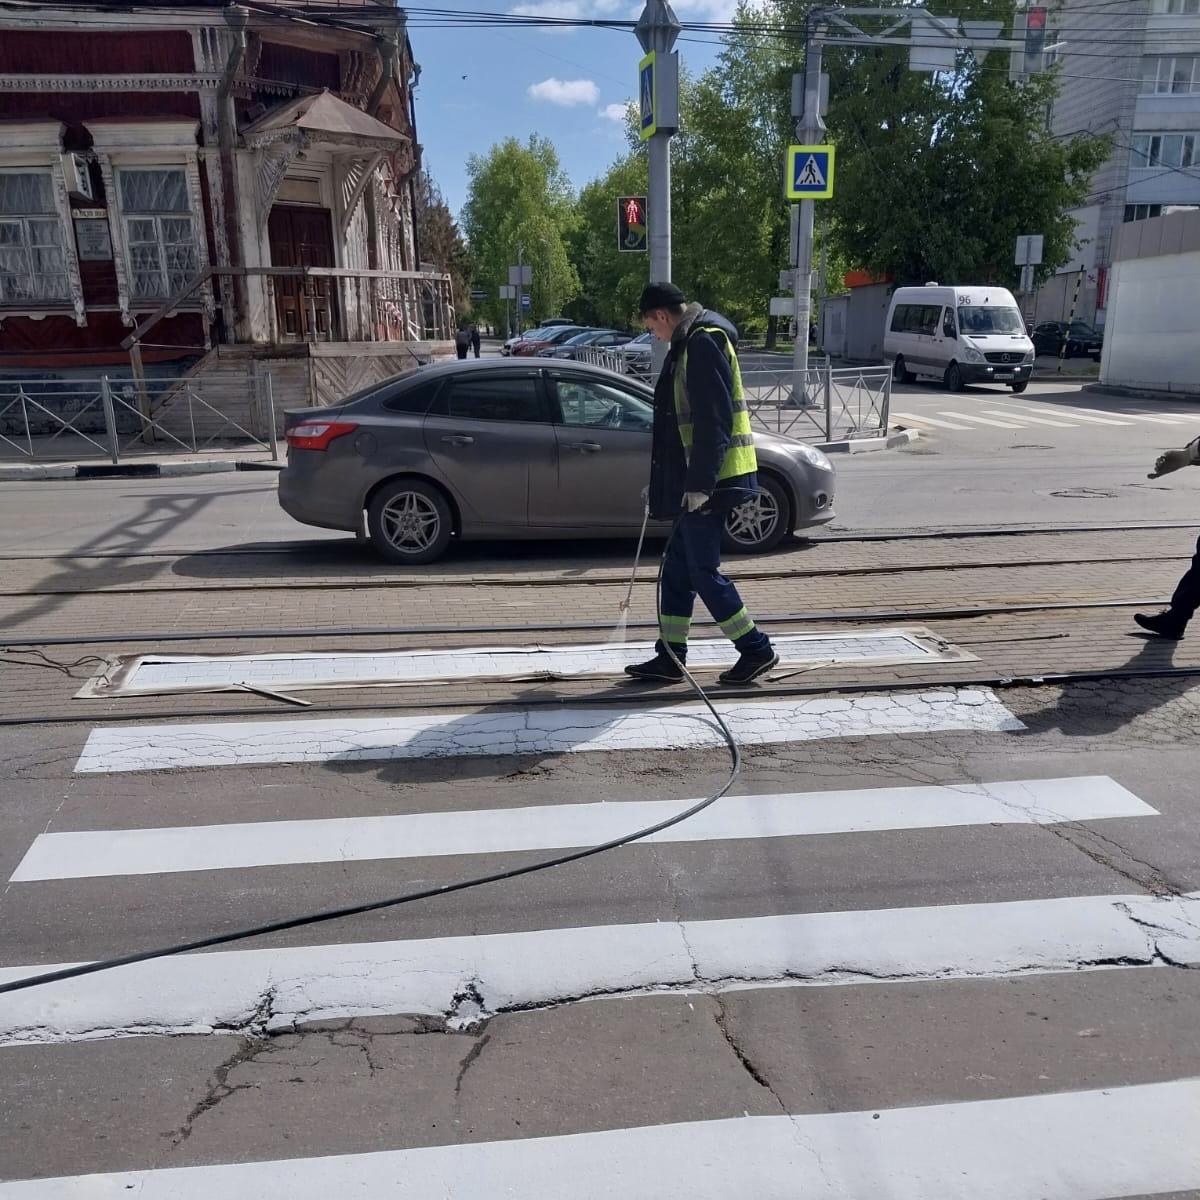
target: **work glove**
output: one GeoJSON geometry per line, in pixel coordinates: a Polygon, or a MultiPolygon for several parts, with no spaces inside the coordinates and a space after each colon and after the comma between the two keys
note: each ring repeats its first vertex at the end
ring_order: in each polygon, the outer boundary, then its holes
{"type": "Polygon", "coordinates": [[[1147,478],[1155,479],[1183,468],[1192,464],[1193,460],[1189,449],[1173,449],[1165,452],[1157,458],[1154,469],[1147,478]]]}
{"type": "Polygon", "coordinates": [[[710,494],[701,492],[685,492],[683,498],[683,506],[686,512],[693,513],[702,508],[710,500],[710,494]]]}
{"type": "Polygon", "coordinates": [[[649,486],[647,485],[641,489],[640,496],[641,499],[644,504],[648,502],[649,494],[649,486]]]}

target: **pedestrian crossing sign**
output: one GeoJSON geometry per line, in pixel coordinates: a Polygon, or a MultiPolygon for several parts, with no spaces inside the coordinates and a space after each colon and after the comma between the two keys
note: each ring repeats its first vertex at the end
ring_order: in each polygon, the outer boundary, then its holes
{"type": "Polygon", "coordinates": [[[657,82],[656,53],[652,50],[639,62],[639,128],[641,140],[645,141],[654,135],[658,128],[657,105],[657,82]]]}
{"type": "Polygon", "coordinates": [[[803,146],[799,145],[789,146],[787,153],[786,194],[788,200],[825,199],[832,198],[834,183],[835,148],[832,144],[803,146]]]}

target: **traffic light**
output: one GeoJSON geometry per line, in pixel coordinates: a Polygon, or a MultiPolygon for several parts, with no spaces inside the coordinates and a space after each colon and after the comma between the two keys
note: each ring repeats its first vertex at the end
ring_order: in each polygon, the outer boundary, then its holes
{"type": "Polygon", "coordinates": [[[1013,39],[1023,43],[1022,49],[1011,52],[1009,79],[1013,82],[1020,82],[1044,70],[1047,23],[1047,5],[1035,5],[1014,14],[1013,23],[1013,39]]]}
{"type": "Polygon", "coordinates": [[[1034,6],[1027,9],[1026,20],[1024,64],[1024,71],[1027,76],[1039,73],[1044,68],[1044,50],[1046,42],[1046,28],[1047,10],[1046,6],[1034,6]]]}
{"type": "Polygon", "coordinates": [[[646,214],[646,196],[625,196],[618,199],[618,251],[623,252],[645,252],[648,248],[648,236],[646,214]]]}

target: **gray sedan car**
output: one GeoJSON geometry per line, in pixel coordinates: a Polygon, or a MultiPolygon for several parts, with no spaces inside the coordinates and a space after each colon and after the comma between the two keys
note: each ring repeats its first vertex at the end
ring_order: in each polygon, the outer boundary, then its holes
{"type": "MultiPolygon", "coordinates": [[[[360,533],[364,530],[381,555],[393,562],[420,564],[438,559],[456,539],[570,538],[636,535],[642,520],[641,492],[649,477],[653,390],[627,376],[569,360],[485,359],[436,364],[366,389],[331,408],[287,411],[288,466],[280,473],[278,496],[284,511],[305,524],[360,533]]],[[[769,550],[790,531],[830,522],[835,479],[832,464],[820,451],[791,439],[755,434],[761,495],[731,512],[723,537],[727,553],[769,550]]]]}

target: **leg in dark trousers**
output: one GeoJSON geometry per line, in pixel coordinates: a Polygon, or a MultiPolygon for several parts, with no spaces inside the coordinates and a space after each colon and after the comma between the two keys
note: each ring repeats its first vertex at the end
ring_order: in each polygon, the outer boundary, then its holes
{"type": "Polygon", "coordinates": [[[1200,605],[1200,538],[1198,538],[1195,554],[1190,567],[1180,580],[1171,599],[1170,608],[1172,614],[1185,624],[1193,617],[1200,605]]]}
{"type": "Polygon", "coordinates": [[[763,655],[770,653],[770,642],[749,616],[735,586],[720,570],[720,541],[726,515],[719,513],[688,513],[680,518],[678,529],[669,549],[663,573],[661,622],[666,638],[682,659],[681,648],[685,651],[695,598],[699,596],[724,633],[742,654],[763,655]]]}

